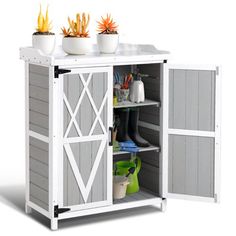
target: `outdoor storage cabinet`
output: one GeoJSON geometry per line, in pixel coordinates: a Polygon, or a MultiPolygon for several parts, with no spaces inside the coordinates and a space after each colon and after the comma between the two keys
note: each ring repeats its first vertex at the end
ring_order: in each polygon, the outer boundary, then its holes
{"type": "Polygon", "coordinates": [[[175,198],[192,199],[219,202],[220,145],[220,70],[218,66],[206,66],[172,65],[167,63],[169,52],[160,51],[149,45],[121,45],[117,53],[104,55],[95,51],[85,56],[67,56],[61,50],[50,56],[41,54],[36,48],[20,48],[20,56],[25,62],[26,114],[26,212],[28,213],[33,209],[48,217],[51,221],[51,229],[58,229],[58,220],[149,205],[157,205],[164,211],[166,203],[166,198],[175,198]],[[146,148],[141,148],[138,154],[142,161],[142,167],[139,175],[140,191],[119,200],[112,200],[113,164],[118,160],[124,160],[130,158],[130,154],[124,151],[113,152],[112,130],[113,124],[113,110],[126,107],[139,107],[140,111],[139,124],[139,132],[152,145],[146,148]],[[143,79],[146,101],[142,103],[127,102],[113,106],[113,72],[126,73],[137,71],[150,75],[143,79]]]}

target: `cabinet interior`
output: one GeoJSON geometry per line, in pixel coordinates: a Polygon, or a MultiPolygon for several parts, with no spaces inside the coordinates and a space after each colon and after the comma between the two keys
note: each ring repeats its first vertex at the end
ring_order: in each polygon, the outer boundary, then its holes
{"type": "MultiPolygon", "coordinates": [[[[139,134],[152,145],[146,148],[140,148],[140,152],[136,154],[141,158],[142,166],[138,176],[139,180],[140,190],[138,193],[127,195],[124,200],[115,200],[114,203],[118,203],[122,201],[129,201],[141,199],[141,198],[146,199],[150,197],[160,197],[159,185],[160,175],[159,165],[160,143],[160,106],[161,102],[160,89],[160,79],[161,73],[160,64],[145,64],[141,65],[134,65],[114,66],[114,72],[118,72],[120,74],[126,74],[137,71],[142,74],[150,75],[142,79],[144,84],[145,94],[145,101],[147,100],[151,105],[147,105],[143,103],[133,104],[138,107],[139,107],[140,111],[139,118],[139,134]]],[[[118,153],[114,152],[113,155],[113,163],[120,160],[129,160],[132,154],[130,153],[122,152],[118,153]]],[[[119,104],[119,108],[114,107],[114,109],[119,109],[123,107],[119,104]]]]}

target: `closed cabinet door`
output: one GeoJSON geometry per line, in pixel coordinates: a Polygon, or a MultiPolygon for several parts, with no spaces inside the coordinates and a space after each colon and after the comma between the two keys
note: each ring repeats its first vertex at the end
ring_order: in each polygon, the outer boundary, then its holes
{"type": "Polygon", "coordinates": [[[162,134],[162,166],[163,170],[162,183],[162,193],[164,197],[188,199],[208,201],[219,201],[220,145],[220,72],[218,67],[214,66],[184,66],[163,64],[163,78],[162,83],[163,87],[162,134]]]}
{"type": "Polygon", "coordinates": [[[63,148],[60,162],[59,183],[59,207],[65,207],[70,208],[70,211],[74,211],[102,206],[109,205],[112,203],[112,150],[111,141],[112,113],[112,67],[98,67],[96,68],[85,68],[71,69],[71,72],[61,76],[63,81],[62,88],[63,92],[61,104],[63,113],[63,119],[62,124],[63,128],[62,141],[63,148]]]}

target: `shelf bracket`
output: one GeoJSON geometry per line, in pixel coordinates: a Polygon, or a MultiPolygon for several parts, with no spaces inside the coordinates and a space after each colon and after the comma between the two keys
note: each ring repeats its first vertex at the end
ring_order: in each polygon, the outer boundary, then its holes
{"type": "Polygon", "coordinates": [[[58,215],[71,210],[70,208],[59,208],[58,204],[57,206],[56,204],[54,207],[54,217],[57,218],[58,218],[58,215]]]}
{"type": "Polygon", "coordinates": [[[59,68],[59,66],[54,66],[54,78],[59,78],[60,73],[61,74],[70,73],[71,71],[72,70],[59,68]]]}

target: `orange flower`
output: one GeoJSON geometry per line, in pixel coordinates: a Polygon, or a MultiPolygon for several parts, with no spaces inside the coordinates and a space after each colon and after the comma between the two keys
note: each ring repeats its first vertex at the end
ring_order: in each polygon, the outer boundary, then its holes
{"type": "Polygon", "coordinates": [[[111,17],[112,16],[107,14],[107,16],[105,18],[101,17],[101,21],[97,22],[98,24],[97,32],[98,30],[98,32],[108,34],[117,33],[118,25],[116,25],[116,24],[111,17]]]}

